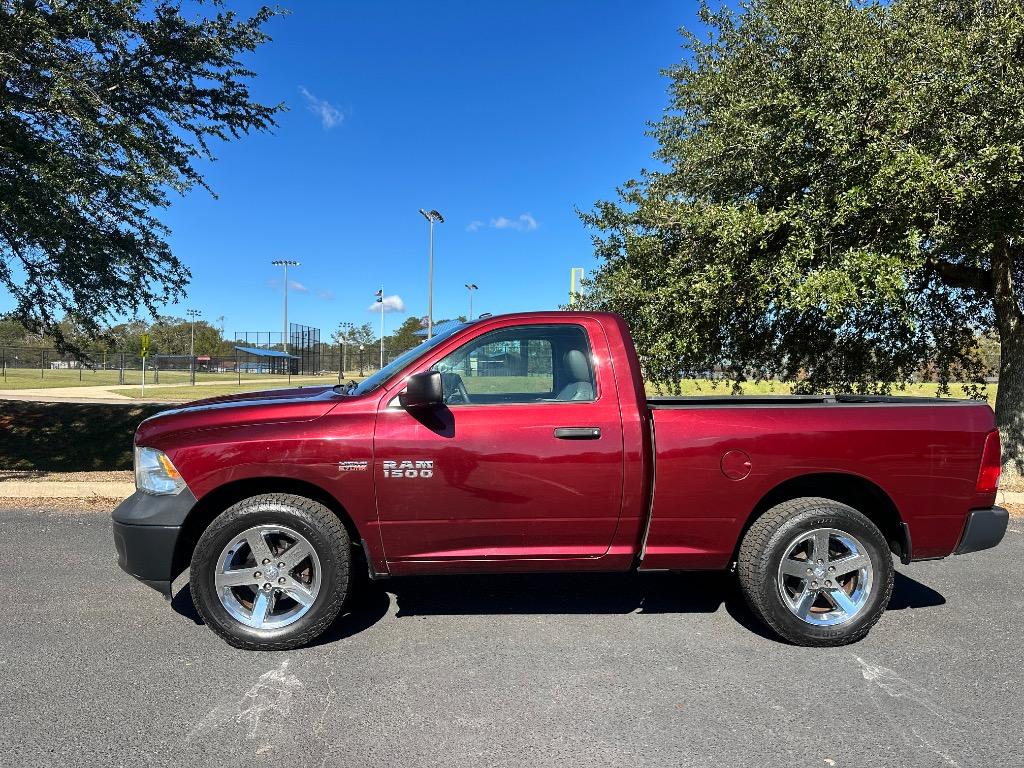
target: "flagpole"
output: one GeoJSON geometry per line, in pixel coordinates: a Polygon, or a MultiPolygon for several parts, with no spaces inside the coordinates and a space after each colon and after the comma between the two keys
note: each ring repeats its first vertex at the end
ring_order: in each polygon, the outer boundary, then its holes
{"type": "Polygon", "coordinates": [[[383,283],[380,290],[381,302],[381,319],[380,323],[381,327],[380,334],[380,370],[384,367],[383,363],[384,345],[384,305],[383,301],[384,297],[384,287],[383,283]]]}

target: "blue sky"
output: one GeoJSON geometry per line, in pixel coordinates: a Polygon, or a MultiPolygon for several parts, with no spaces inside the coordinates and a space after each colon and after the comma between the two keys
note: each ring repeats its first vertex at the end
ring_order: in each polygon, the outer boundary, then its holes
{"type": "Polygon", "coordinates": [[[290,320],[319,326],[326,337],[341,321],[378,323],[378,314],[367,311],[379,286],[403,299],[406,311],[387,314],[389,330],[409,315],[427,313],[427,224],[417,209],[438,208],[448,220],[436,228],[434,315],[436,319],[467,312],[466,281],[480,285],[473,307],[477,313],[555,308],[566,301],[571,266],[594,267],[590,235],[573,211],[614,195],[614,188],[652,162],[653,141],[645,135],[646,122],[658,118],[665,106],[667,80],[658,72],[682,56],[677,27],[695,25],[695,3],[662,0],[492,3],[466,2],[290,2],[291,14],[268,25],[274,40],[251,57],[254,97],[265,102],[286,102],[278,130],[214,148],[219,160],[204,167],[218,200],[197,189],[162,215],[173,231],[173,250],[193,272],[188,301],[167,311],[182,316],[186,306],[198,308],[209,321],[223,315],[227,332],[280,328],[281,270],[270,265],[272,258],[293,258],[303,264],[291,271],[290,320]]]}

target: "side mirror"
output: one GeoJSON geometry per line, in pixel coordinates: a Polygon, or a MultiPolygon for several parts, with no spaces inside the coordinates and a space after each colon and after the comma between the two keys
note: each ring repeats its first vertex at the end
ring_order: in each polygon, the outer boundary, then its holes
{"type": "Polygon", "coordinates": [[[407,381],[406,390],[399,395],[399,400],[402,406],[407,409],[418,409],[439,406],[443,404],[443,390],[441,373],[437,371],[427,371],[410,376],[407,381]]]}

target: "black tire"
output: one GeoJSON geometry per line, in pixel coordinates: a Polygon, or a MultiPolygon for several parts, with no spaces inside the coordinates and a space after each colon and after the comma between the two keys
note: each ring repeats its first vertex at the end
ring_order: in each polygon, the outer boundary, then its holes
{"type": "MultiPolygon", "coordinates": [[[[766,511],[751,526],[744,537],[739,550],[737,569],[741,590],[753,613],[778,636],[794,644],[808,646],[838,646],[854,642],[864,637],[883,614],[891,598],[894,576],[893,562],[885,537],[873,522],[854,508],[829,499],[805,497],[787,501],[766,511]],[[852,617],[832,626],[817,626],[798,617],[784,599],[779,568],[790,544],[804,534],[821,529],[833,529],[850,535],[863,546],[872,568],[870,589],[862,604],[852,617]]],[[[816,599],[814,611],[824,611],[828,604],[816,599]]],[[[785,584],[794,584],[791,576],[785,584]]]]}
{"type": "Polygon", "coordinates": [[[326,630],[338,616],[349,592],[352,557],[350,537],[338,516],[318,502],[292,494],[264,494],[245,499],[233,505],[213,520],[200,537],[192,557],[190,573],[190,587],[196,609],[209,627],[234,647],[250,650],[287,650],[308,644],[326,630]],[[276,525],[285,526],[301,534],[312,545],[320,564],[320,587],[309,610],[289,625],[273,629],[255,629],[234,618],[222,604],[215,587],[215,574],[220,553],[239,534],[256,525],[276,525]]]}

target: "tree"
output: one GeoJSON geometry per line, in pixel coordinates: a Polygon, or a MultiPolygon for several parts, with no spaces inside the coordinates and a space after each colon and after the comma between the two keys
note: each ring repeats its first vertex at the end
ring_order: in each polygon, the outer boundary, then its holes
{"type": "Polygon", "coordinates": [[[944,389],[953,380],[973,382],[979,395],[984,365],[977,334],[997,333],[1001,348],[996,412],[1004,443],[1004,478],[1020,483],[1024,462],[1024,99],[1024,7],[1016,0],[894,0],[885,4],[834,0],[751,0],[741,11],[701,9],[706,34],[682,33],[690,56],[670,69],[670,107],[652,129],[661,166],[623,184],[617,202],[600,202],[582,218],[596,229],[595,246],[600,262],[585,305],[621,311],[636,333],[646,375],[665,386],[677,386],[680,377],[721,366],[737,388],[749,378],[778,377],[794,381],[798,390],[884,392],[931,365],[944,389]]]}
{"type": "Polygon", "coordinates": [[[361,344],[366,345],[374,343],[377,338],[372,327],[368,322],[359,326],[355,326],[348,328],[341,325],[332,335],[332,340],[336,343],[341,343],[359,345],[361,344]]]}
{"type": "Polygon", "coordinates": [[[169,205],[171,192],[183,194],[197,185],[207,188],[196,162],[213,158],[210,141],[233,139],[254,130],[269,130],[280,107],[252,102],[245,82],[254,75],[240,60],[269,38],[261,28],[277,12],[263,7],[246,20],[214,3],[217,13],[203,13],[202,0],[190,5],[189,16],[173,0],[0,0],[0,282],[17,301],[13,316],[33,332],[51,334],[62,348],[75,346],[61,331],[56,318],[64,316],[91,338],[98,335],[104,322],[146,309],[155,316],[158,304],[181,297],[190,274],[167,245],[168,230],[153,213],[169,205]]]}
{"type": "Polygon", "coordinates": [[[425,340],[425,336],[416,336],[416,332],[424,330],[426,326],[423,318],[410,316],[405,319],[395,332],[385,338],[385,346],[391,355],[396,355],[413,348],[417,346],[425,340]]]}
{"type": "MultiPolygon", "coordinates": [[[[197,320],[194,325],[189,319],[169,316],[158,316],[156,321],[148,330],[151,337],[151,345],[155,354],[168,355],[188,355],[192,344],[194,327],[194,351],[196,355],[225,354],[224,347],[219,330],[203,320],[197,320]]],[[[129,351],[137,352],[137,348],[129,351]]]]}
{"type": "Polygon", "coordinates": [[[106,342],[108,351],[132,354],[138,354],[141,347],[141,339],[142,335],[149,332],[149,328],[145,322],[137,319],[127,322],[113,325],[104,332],[103,337],[106,342]]]}
{"type": "Polygon", "coordinates": [[[0,346],[23,346],[26,344],[28,332],[18,321],[7,318],[0,318],[0,346]]]}

